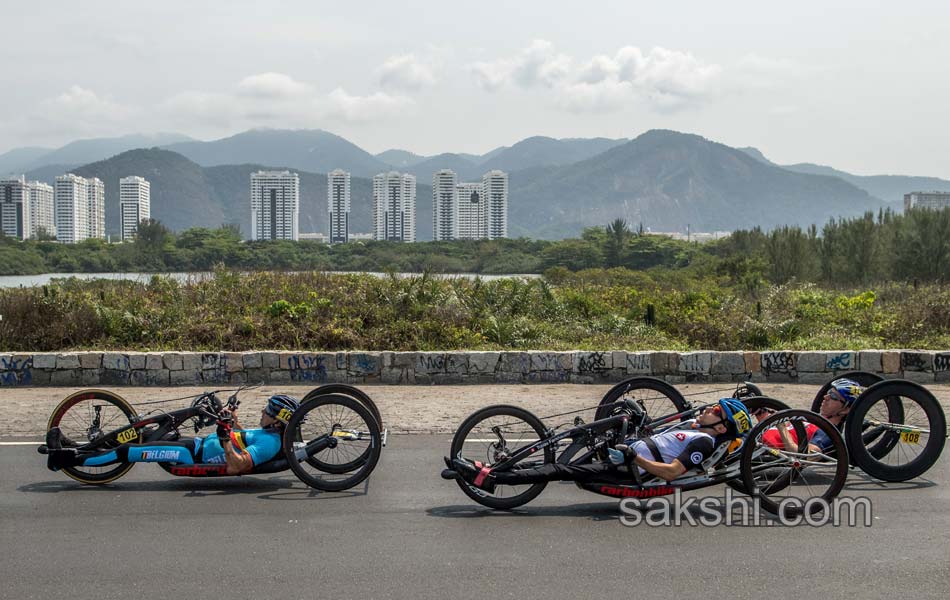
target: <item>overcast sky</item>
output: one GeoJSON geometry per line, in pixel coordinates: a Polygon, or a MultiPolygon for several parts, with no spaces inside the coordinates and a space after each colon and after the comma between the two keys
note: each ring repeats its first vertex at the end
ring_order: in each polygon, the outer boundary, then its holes
{"type": "Polygon", "coordinates": [[[950,2],[729,2],[587,2],[535,1],[425,2],[412,0],[365,2],[60,1],[0,0],[0,74],[0,152],[27,145],[56,146],[80,138],[174,130],[200,139],[216,139],[254,127],[319,128],[339,134],[371,152],[400,147],[417,153],[461,152],[482,153],[536,134],[557,137],[634,137],[654,127],[694,133],[734,146],[755,146],[777,163],[817,162],[860,174],[893,173],[950,177],[950,2]]]}

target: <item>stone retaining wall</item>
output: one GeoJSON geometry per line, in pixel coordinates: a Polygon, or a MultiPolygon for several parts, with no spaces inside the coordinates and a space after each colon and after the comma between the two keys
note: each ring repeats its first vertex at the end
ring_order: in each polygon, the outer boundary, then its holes
{"type": "Polygon", "coordinates": [[[211,353],[179,352],[153,353],[95,352],[16,354],[0,354],[0,386],[153,386],[258,383],[320,383],[331,382],[399,384],[569,383],[615,382],[634,375],[652,375],[674,383],[739,381],[823,383],[836,374],[858,369],[920,382],[950,382],[950,351],[866,351],[804,352],[775,351],[763,352],[630,352],[622,351],[582,352],[356,352],[317,353],[268,351],[211,353]]]}

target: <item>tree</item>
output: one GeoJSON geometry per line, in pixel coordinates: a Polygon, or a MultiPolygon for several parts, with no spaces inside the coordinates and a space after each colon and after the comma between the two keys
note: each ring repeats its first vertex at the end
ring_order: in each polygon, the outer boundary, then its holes
{"type": "Polygon", "coordinates": [[[620,266],[624,263],[624,252],[626,245],[632,234],[627,224],[623,219],[617,218],[605,228],[606,234],[606,240],[604,252],[608,268],[620,266]]]}

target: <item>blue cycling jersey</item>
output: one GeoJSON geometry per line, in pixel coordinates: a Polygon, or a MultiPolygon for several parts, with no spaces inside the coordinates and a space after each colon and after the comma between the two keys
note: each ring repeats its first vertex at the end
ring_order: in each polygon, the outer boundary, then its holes
{"type": "MultiPolygon", "coordinates": [[[[281,450],[281,436],[277,431],[263,429],[235,430],[234,435],[237,450],[244,450],[250,455],[255,466],[275,458],[281,450]]],[[[200,455],[202,463],[225,463],[224,451],[216,435],[210,435],[201,440],[200,455]]],[[[194,454],[198,455],[198,449],[194,454]]]]}

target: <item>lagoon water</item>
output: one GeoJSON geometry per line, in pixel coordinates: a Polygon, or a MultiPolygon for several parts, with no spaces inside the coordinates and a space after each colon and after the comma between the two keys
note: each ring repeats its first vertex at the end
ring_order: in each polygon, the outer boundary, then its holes
{"type": "MultiPolygon", "coordinates": [[[[99,279],[128,280],[147,282],[155,275],[173,278],[181,282],[211,278],[215,275],[211,272],[185,272],[147,273],[133,272],[131,273],[54,273],[34,275],[12,276],[0,276],[0,288],[23,287],[28,287],[48,284],[53,279],[72,277],[83,280],[99,279]]],[[[439,274],[434,276],[445,278],[464,278],[473,279],[480,276],[483,280],[492,280],[508,278],[517,278],[532,279],[542,277],[537,274],[485,275],[463,273],[461,274],[439,274]]],[[[398,273],[397,277],[407,277],[420,276],[422,273],[398,273]]],[[[362,274],[384,277],[389,276],[385,273],[366,272],[362,274]]],[[[345,272],[328,272],[335,274],[345,274],[345,272]]]]}

